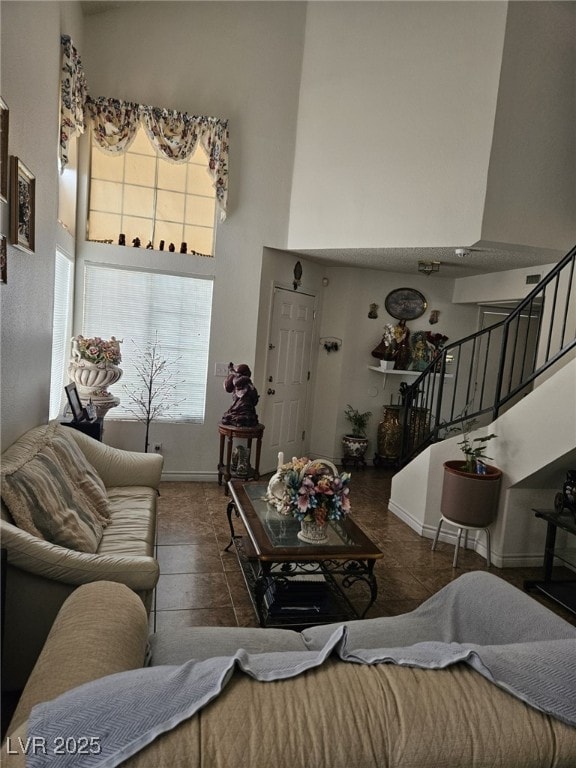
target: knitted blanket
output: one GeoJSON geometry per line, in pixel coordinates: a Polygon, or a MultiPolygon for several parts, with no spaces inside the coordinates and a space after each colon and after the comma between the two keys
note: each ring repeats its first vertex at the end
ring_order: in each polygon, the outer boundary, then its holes
{"type": "Polygon", "coordinates": [[[323,664],[330,655],[346,663],[373,664],[387,663],[431,669],[441,669],[462,662],[525,703],[572,726],[576,726],[576,629],[510,586],[499,587],[500,580],[490,576],[486,583],[490,589],[478,591],[478,583],[468,575],[450,584],[410,614],[376,621],[382,647],[358,647],[358,621],[332,627],[322,648],[308,651],[249,654],[240,648],[233,656],[190,661],[178,666],[160,666],[126,672],[96,680],[33,708],[27,730],[49,747],[58,744],[63,734],[91,736],[97,738],[82,751],[49,748],[28,754],[28,768],[114,768],[216,698],[236,671],[263,682],[291,678],[323,664]],[[486,599],[491,598],[489,623],[486,619],[486,599]],[[513,589],[512,599],[507,599],[508,591],[513,589]],[[469,642],[474,637],[483,642],[469,642]]]}

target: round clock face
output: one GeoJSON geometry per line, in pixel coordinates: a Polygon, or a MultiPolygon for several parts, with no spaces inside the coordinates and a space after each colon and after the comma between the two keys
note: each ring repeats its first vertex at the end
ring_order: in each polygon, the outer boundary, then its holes
{"type": "Polygon", "coordinates": [[[418,318],[425,312],[427,305],[425,298],[419,291],[409,288],[400,288],[390,292],[385,300],[385,307],[388,313],[393,317],[399,319],[412,320],[418,318]]]}

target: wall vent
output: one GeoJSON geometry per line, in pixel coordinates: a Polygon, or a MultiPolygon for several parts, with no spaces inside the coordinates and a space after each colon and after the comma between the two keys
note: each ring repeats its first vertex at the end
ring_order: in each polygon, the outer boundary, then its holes
{"type": "Polygon", "coordinates": [[[526,284],[529,285],[533,284],[537,284],[539,283],[541,279],[541,275],[539,274],[534,274],[532,275],[527,275],[526,278],[526,284]]]}

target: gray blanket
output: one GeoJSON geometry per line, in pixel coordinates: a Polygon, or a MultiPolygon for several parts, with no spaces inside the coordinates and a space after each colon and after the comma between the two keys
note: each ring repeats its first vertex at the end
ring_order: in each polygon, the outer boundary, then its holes
{"type": "Polygon", "coordinates": [[[291,678],[321,664],[330,656],[337,656],[344,662],[367,664],[390,663],[436,670],[459,662],[468,664],[487,679],[533,707],[576,727],[576,629],[519,591],[487,574],[467,574],[453,582],[411,613],[404,616],[331,626],[322,648],[307,651],[249,654],[241,649],[231,656],[188,662],[178,666],[160,666],[117,674],[89,683],[32,709],[27,734],[42,738],[46,748],[28,754],[28,768],[81,768],[95,766],[113,768],[192,715],[218,696],[236,670],[263,682],[291,678]],[[82,735],[97,738],[79,754],[77,749],[54,749],[64,733],[77,739],[82,735]],[[361,635],[366,642],[359,644],[359,627],[369,625],[369,630],[361,635]],[[381,647],[372,647],[377,636],[381,647]]]}

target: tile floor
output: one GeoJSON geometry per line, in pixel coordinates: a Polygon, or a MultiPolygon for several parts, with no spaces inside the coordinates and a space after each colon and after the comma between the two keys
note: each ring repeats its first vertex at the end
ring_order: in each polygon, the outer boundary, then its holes
{"type": "MultiPolygon", "coordinates": [[[[228,498],[217,483],[192,483],[166,482],[161,484],[158,511],[158,556],[161,572],[150,622],[152,631],[173,627],[208,625],[233,626],[258,626],[233,547],[229,552],[223,551],[230,538],[226,512],[228,498]]],[[[460,552],[458,568],[452,569],[453,544],[440,543],[436,551],[431,552],[431,541],[420,537],[387,509],[392,470],[368,468],[353,473],[351,488],[352,512],[356,521],[385,554],[376,564],[375,572],[378,580],[378,597],[367,617],[396,615],[413,609],[439,589],[465,571],[486,568],[486,560],[470,550],[460,552]]],[[[541,568],[499,569],[493,566],[491,571],[522,589],[524,579],[541,577],[541,568]]],[[[576,617],[542,598],[543,603],[576,625],[576,617]]],[[[236,532],[242,533],[239,522],[235,519],[236,532]]]]}

